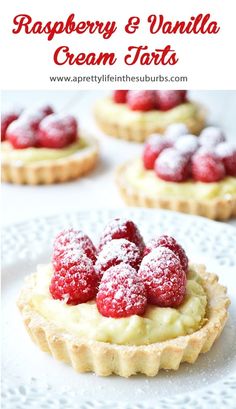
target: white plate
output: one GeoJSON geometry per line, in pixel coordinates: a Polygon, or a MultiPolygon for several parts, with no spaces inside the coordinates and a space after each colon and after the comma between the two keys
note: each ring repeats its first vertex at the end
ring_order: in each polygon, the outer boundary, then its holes
{"type": "Polygon", "coordinates": [[[70,409],[91,409],[95,408],[106,409],[139,409],[206,408],[210,406],[216,409],[226,408],[235,409],[236,375],[236,333],[235,329],[236,307],[235,299],[236,277],[236,228],[197,217],[188,216],[166,211],[135,209],[123,209],[121,210],[105,210],[87,211],[39,219],[8,227],[4,233],[3,254],[3,282],[2,291],[4,331],[3,342],[4,353],[3,368],[3,396],[5,409],[53,409],[57,408],[70,409]],[[227,285],[232,302],[230,309],[230,317],[222,334],[209,353],[202,355],[194,365],[183,364],[177,372],[162,371],[154,378],[136,376],[126,379],[115,376],[101,378],[91,374],[76,374],[71,367],[56,361],[49,355],[40,351],[30,340],[22,324],[20,315],[15,304],[18,292],[23,283],[24,276],[34,270],[37,263],[47,262],[50,256],[52,239],[57,231],[66,226],[76,226],[88,233],[96,243],[105,223],[115,216],[128,217],[137,222],[145,239],[165,233],[170,234],[177,238],[185,248],[192,261],[206,263],[208,270],[219,273],[221,283],[227,285]]]}

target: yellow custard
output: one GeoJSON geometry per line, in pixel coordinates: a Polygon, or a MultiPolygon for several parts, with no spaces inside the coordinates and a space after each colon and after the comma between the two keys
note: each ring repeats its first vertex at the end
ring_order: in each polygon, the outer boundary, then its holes
{"type": "Polygon", "coordinates": [[[158,178],[153,170],[146,170],[143,166],[141,158],[129,163],[126,168],[125,175],[128,184],[136,189],[139,189],[142,193],[155,198],[159,196],[164,197],[174,197],[179,199],[183,198],[194,199],[205,199],[209,200],[217,197],[228,198],[236,195],[236,177],[226,177],[221,181],[213,183],[205,183],[191,180],[179,183],[167,182],[158,178]]]}
{"type": "Polygon", "coordinates": [[[62,149],[35,148],[19,149],[13,149],[10,143],[6,141],[2,143],[2,161],[16,161],[22,163],[30,163],[48,160],[55,160],[63,158],[69,156],[86,147],[87,145],[84,139],[80,138],[79,140],[68,146],[62,149]]]}
{"type": "Polygon", "coordinates": [[[49,321],[56,325],[59,330],[66,331],[79,337],[80,340],[92,341],[92,340],[123,345],[146,345],[171,339],[192,333],[196,331],[204,324],[207,304],[207,299],[200,276],[197,273],[197,266],[192,266],[188,272],[187,289],[184,301],[178,309],[172,308],[162,308],[150,305],[143,316],[134,315],[126,318],[121,318],[117,319],[104,317],[98,312],[95,301],[85,303],[77,305],[67,305],[61,301],[52,299],[49,290],[49,286],[52,274],[52,270],[50,265],[39,266],[36,274],[30,303],[37,312],[49,321]]]}
{"type": "Polygon", "coordinates": [[[145,112],[137,111],[133,111],[128,108],[127,104],[120,104],[113,102],[111,98],[106,98],[97,102],[96,111],[107,120],[110,122],[116,122],[118,117],[120,122],[124,125],[137,124],[142,124],[144,123],[153,124],[157,123],[161,126],[166,127],[171,124],[177,122],[184,122],[192,118],[199,118],[199,105],[193,102],[189,102],[181,104],[174,108],[167,111],[152,110],[145,112]]]}

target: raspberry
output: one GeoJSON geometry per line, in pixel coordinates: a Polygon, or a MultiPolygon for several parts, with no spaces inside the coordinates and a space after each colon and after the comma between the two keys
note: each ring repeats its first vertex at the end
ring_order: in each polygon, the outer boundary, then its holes
{"type": "Polygon", "coordinates": [[[147,303],[146,291],[144,283],[140,279],[134,269],[129,265],[122,263],[107,270],[104,274],[100,283],[96,299],[98,311],[105,317],[119,318],[126,317],[133,315],[142,315],[145,311],[147,303]]]}
{"type": "Polygon", "coordinates": [[[77,121],[73,116],[65,114],[66,115],[60,114],[54,114],[45,118],[41,121],[39,125],[38,140],[39,146],[47,148],[60,149],[65,147],[71,144],[76,140],[77,136],[77,121]]]}
{"type": "Polygon", "coordinates": [[[178,138],[189,133],[188,127],[183,123],[174,123],[170,125],[166,128],[165,135],[168,141],[173,144],[174,143],[178,140],[178,138]]]}
{"type": "Polygon", "coordinates": [[[76,230],[72,229],[65,230],[61,232],[57,235],[54,243],[53,258],[53,265],[55,270],[60,269],[62,265],[72,266],[76,261],[76,257],[78,257],[83,253],[95,263],[96,259],[96,249],[92,242],[90,238],[81,231],[76,230]],[[69,250],[71,254],[71,261],[69,258],[69,250]]]}
{"type": "Polygon", "coordinates": [[[47,105],[36,108],[30,109],[23,111],[23,112],[21,116],[22,119],[29,124],[30,127],[34,130],[38,130],[40,122],[46,117],[50,115],[54,112],[51,106],[47,105]]]}
{"type": "Polygon", "coordinates": [[[190,166],[188,158],[173,148],[168,148],[163,151],[159,156],[156,161],[154,167],[155,172],[158,177],[166,181],[177,182],[182,182],[188,179],[190,175],[190,166]]]}
{"type": "Polygon", "coordinates": [[[215,151],[218,157],[220,157],[224,164],[227,175],[236,176],[236,147],[230,143],[224,142],[219,144],[215,147],[215,151]]]}
{"type": "Polygon", "coordinates": [[[179,258],[169,248],[163,247],[158,247],[153,250],[143,258],[138,274],[144,282],[147,290],[148,302],[161,307],[178,307],[182,302],[184,298],[186,289],[186,275],[181,265],[179,258]]]}
{"type": "Polygon", "coordinates": [[[70,267],[61,265],[61,268],[54,272],[50,285],[49,289],[51,294],[54,299],[64,300],[68,304],[77,304],[86,302],[94,298],[96,294],[97,290],[98,282],[98,277],[94,269],[92,261],[84,254],[83,254],[76,263],[70,267]]]}
{"type": "Polygon", "coordinates": [[[119,264],[123,262],[130,265],[137,270],[139,267],[141,260],[141,254],[139,248],[133,243],[125,239],[117,239],[113,240],[104,245],[101,251],[98,255],[97,262],[96,260],[95,268],[99,275],[102,275],[102,273],[111,267],[119,264]]]}
{"type": "Polygon", "coordinates": [[[152,134],[148,139],[144,147],[143,156],[143,163],[145,168],[148,169],[153,169],[155,161],[159,155],[164,149],[169,147],[170,145],[163,136],[162,136],[158,134],[152,134]]]}
{"type": "Polygon", "coordinates": [[[127,97],[128,91],[126,90],[117,90],[113,91],[112,97],[114,102],[119,103],[126,103],[127,99],[127,97]]]}
{"type": "Polygon", "coordinates": [[[149,111],[155,109],[155,93],[152,91],[129,91],[127,97],[127,103],[130,109],[136,111],[149,111]]]}
{"type": "Polygon", "coordinates": [[[6,138],[11,144],[15,149],[23,149],[32,147],[36,146],[36,132],[31,126],[31,125],[24,120],[20,118],[18,119],[13,122],[8,126],[6,134],[6,138]]]}
{"type": "Polygon", "coordinates": [[[156,103],[157,109],[161,110],[162,111],[166,111],[171,109],[177,106],[186,101],[186,91],[174,90],[167,91],[163,90],[160,90],[156,91],[156,103]]]}
{"type": "Polygon", "coordinates": [[[209,148],[214,147],[220,143],[225,141],[225,137],[221,129],[216,127],[210,126],[211,127],[206,127],[201,133],[199,137],[199,141],[202,146],[209,147],[209,148]]]}
{"type": "Polygon", "coordinates": [[[22,110],[16,109],[15,110],[11,110],[3,113],[1,116],[1,141],[4,141],[6,137],[6,133],[7,129],[11,123],[19,118],[21,111],[22,110]]]}
{"type": "Polygon", "coordinates": [[[199,146],[198,138],[194,135],[188,134],[181,136],[175,143],[174,147],[180,152],[185,155],[189,155],[189,157],[193,155],[197,150],[199,146]]]}
{"type": "Polygon", "coordinates": [[[101,237],[99,245],[99,251],[101,251],[102,247],[108,242],[115,239],[122,239],[122,238],[134,243],[139,248],[141,252],[143,252],[145,245],[142,237],[137,227],[133,221],[117,218],[113,219],[105,228],[101,237]]]}
{"type": "Polygon", "coordinates": [[[192,157],[192,175],[195,180],[207,183],[216,182],[223,179],[225,175],[225,169],[221,159],[216,157],[216,155],[208,153],[197,153],[192,157]]]}
{"type": "Polygon", "coordinates": [[[188,258],[182,246],[178,244],[174,238],[170,236],[164,235],[163,235],[159,237],[160,238],[150,240],[150,241],[147,245],[144,251],[144,257],[148,254],[154,249],[158,247],[165,247],[169,249],[174,252],[174,253],[179,259],[182,267],[186,274],[188,270],[188,258]]]}

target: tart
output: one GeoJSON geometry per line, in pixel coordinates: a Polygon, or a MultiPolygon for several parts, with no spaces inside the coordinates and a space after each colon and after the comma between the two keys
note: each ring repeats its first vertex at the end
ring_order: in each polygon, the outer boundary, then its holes
{"type": "Polygon", "coordinates": [[[65,114],[55,114],[51,107],[46,106],[35,110],[30,110],[23,111],[17,118],[10,114],[4,116],[4,126],[2,136],[3,141],[1,145],[2,157],[2,181],[18,184],[28,184],[32,185],[43,184],[49,184],[68,181],[79,177],[87,173],[95,167],[98,157],[98,145],[95,139],[90,135],[83,131],[79,131],[77,121],[73,116],[65,114]]]}
{"type": "Polygon", "coordinates": [[[127,204],[133,206],[137,206],[168,209],[202,216],[218,220],[225,220],[236,216],[236,147],[225,140],[225,136],[219,128],[211,127],[205,128],[198,138],[193,135],[183,134],[184,127],[180,124],[171,125],[172,130],[169,135],[167,130],[165,139],[158,135],[151,135],[145,146],[142,158],[136,158],[120,166],[117,171],[117,183],[121,194],[127,204]],[[178,136],[177,129],[181,130],[178,136]]]}
{"type": "Polygon", "coordinates": [[[217,276],[206,272],[204,265],[189,264],[185,251],[172,237],[164,236],[151,240],[143,250],[134,243],[134,236],[127,227],[130,223],[136,228],[133,222],[116,219],[107,227],[111,227],[109,240],[96,250],[89,237],[79,231],[71,229],[62,232],[56,237],[51,264],[38,267],[38,271],[27,278],[18,300],[18,304],[27,330],[33,341],[44,351],[52,354],[55,359],[69,363],[78,372],[92,371],[101,376],[115,374],[126,377],[139,373],[154,377],[160,369],[178,369],[181,362],[194,363],[199,355],[208,351],[222,331],[228,316],[227,309],[230,302],[224,287],[219,284],[217,276]],[[138,251],[140,256],[139,261],[137,257],[138,251]],[[112,238],[117,235],[122,237],[112,238]]]}
{"type": "Polygon", "coordinates": [[[138,142],[144,142],[150,134],[157,132],[162,134],[170,124],[177,122],[185,123],[189,132],[197,135],[201,131],[205,124],[206,113],[204,108],[197,103],[190,101],[187,97],[186,91],[114,91],[112,96],[97,101],[94,111],[96,122],[103,132],[111,136],[127,140],[138,142]]]}

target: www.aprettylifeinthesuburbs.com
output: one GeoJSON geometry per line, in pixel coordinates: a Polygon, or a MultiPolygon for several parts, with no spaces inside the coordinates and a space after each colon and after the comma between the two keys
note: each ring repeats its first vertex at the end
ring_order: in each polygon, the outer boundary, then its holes
{"type": "Polygon", "coordinates": [[[155,76],[147,75],[132,76],[128,75],[122,75],[120,76],[116,75],[104,74],[102,75],[97,75],[75,76],[49,76],[50,82],[71,82],[80,84],[83,83],[95,83],[99,84],[106,83],[122,83],[120,82],[135,83],[143,82],[150,83],[164,83],[168,82],[177,83],[188,82],[188,76],[167,76],[159,75],[155,76]]]}

